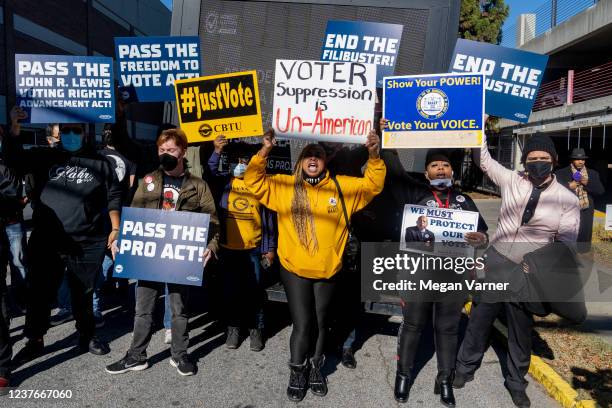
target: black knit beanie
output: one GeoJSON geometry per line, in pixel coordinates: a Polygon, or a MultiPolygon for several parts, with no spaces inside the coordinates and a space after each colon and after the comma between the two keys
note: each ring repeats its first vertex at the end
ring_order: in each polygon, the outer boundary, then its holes
{"type": "Polygon", "coordinates": [[[429,149],[426,155],[425,166],[426,168],[431,162],[438,161],[445,161],[450,163],[451,162],[449,156],[450,156],[448,151],[444,149],[429,149]]]}
{"type": "Polygon", "coordinates": [[[537,134],[527,139],[524,145],[523,152],[521,159],[521,162],[524,163],[528,154],[533,151],[544,151],[550,154],[554,162],[557,158],[557,152],[554,144],[552,140],[549,136],[542,134],[537,134]]]}

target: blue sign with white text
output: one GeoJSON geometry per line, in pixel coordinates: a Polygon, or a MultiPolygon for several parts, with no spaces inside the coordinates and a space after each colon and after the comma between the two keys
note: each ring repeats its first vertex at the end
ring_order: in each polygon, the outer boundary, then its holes
{"type": "Polygon", "coordinates": [[[115,258],[114,277],[198,286],[202,285],[204,262],[204,256],[207,246],[208,231],[210,216],[206,214],[181,211],[171,211],[124,207],[122,213],[119,242],[118,243],[119,250],[115,258]]]}
{"type": "Polygon", "coordinates": [[[335,61],[369,63],[377,65],[377,87],[382,87],[382,77],[393,75],[402,36],[403,26],[396,24],[349,21],[328,21],[327,28],[322,50],[321,61],[335,61]]]}
{"type": "Polygon", "coordinates": [[[115,52],[121,86],[134,88],[139,102],[175,101],[174,80],[199,77],[201,73],[200,52],[200,41],[198,36],[164,36],[162,37],[115,37],[115,52]]]}
{"type": "Polygon", "coordinates": [[[390,77],[384,78],[383,99],[383,117],[389,121],[383,133],[383,148],[429,148],[436,147],[445,148],[480,147],[484,130],[484,82],[482,74],[435,74],[431,75],[421,75],[390,77]]]}
{"type": "Polygon", "coordinates": [[[87,123],[104,122],[113,123],[115,119],[113,71],[112,58],[106,57],[55,55],[15,54],[15,65],[16,104],[25,110],[28,116],[24,123],[87,123]]]}
{"type": "Polygon", "coordinates": [[[485,77],[486,103],[485,112],[490,115],[502,117],[521,122],[528,122],[529,116],[548,61],[548,56],[481,42],[459,39],[456,44],[449,71],[454,72],[484,73],[485,77]]]}

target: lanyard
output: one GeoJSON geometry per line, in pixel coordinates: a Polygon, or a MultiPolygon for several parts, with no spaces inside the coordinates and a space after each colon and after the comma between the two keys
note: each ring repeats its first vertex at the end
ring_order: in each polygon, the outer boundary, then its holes
{"type": "Polygon", "coordinates": [[[437,202],[439,207],[444,208],[449,208],[449,202],[451,193],[449,188],[448,193],[446,200],[446,203],[443,205],[436,192],[432,190],[432,193],[434,197],[437,202]]]}

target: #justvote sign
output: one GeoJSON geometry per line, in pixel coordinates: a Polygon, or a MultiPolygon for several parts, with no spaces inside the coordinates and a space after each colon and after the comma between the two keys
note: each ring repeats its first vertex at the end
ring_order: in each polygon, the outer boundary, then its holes
{"type": "Polygon", "coordinates": [[[201,286],[204,266],[204,253],[207,247],[210,215],[206,214],[177,211],[170,211],[123,207],[118,246],[119,250],[115,258],[114,277],[190,285],[201,286]]]}
{"type": "Polygon", "coordinates": [[[189,142],[198,142],[214,140],[218,135],[225,135],[228,139],[242,137],[259,136],[263,134],[263,129],[256,71],[240,72],[175,81],[175,92],[180,124],[181,128],[186,132],[189,142]]]}
{"type": "Polygon", "coordinates": [[[421,75],[390,77],[384,78],[383,97],[383,115],[388,121],[388,127],[383,133],[382,144],[384,148],[429,148],[433,147],[454,148],[480,147],[484,130],[484,83],[482,74],[435,74],[431,75],[421,75]]]}
{"type": "Polygon", "coordinates": [[[373,120],[376,95],[376,66],[372,64],[324,61],[294,60],[276,60],[273,112],[272,122],[277,136],[318,141],[354,143],[364,143],[369,132],[374,127],[373,120]]]}
{"type": "Polygon", "coordinates": [[[353,21],[328,21],[320,60],[350,62],[371,63],[377,65],[377,87],[382,87],[383,76],[393,76],[399,50],[403,30],[403,26],[396,24],[353,21]]]}
{"type": "Polygon", "coordinates": [[[502,117],[521,122],[528,122],[531,110],[547,64],[548,56],[486,43],[462,39],[458,39],[451,62],[450,71],[455,72],[481,73],[485,75],[486,104],[485,113],[492,115],[502,117]]]}
{"type": "Polygon", "coordinates": [[[16,104],[28,113],[25,123],[74,123],[115,122],[113,67],[112,58],[104,57],[57,55],[15,54],[15,65],[16,104]]]}
{"type": "Polygon", "coordinates": [[[115,37],[115,53],[119,74],[120,86],[129,87],[135,90],[137,102],[174,101],[174,84],[175,80],[199,77],[201,70],[199,37],[195,36],[174,37],[170,36],[160,37],[115,37]]]}

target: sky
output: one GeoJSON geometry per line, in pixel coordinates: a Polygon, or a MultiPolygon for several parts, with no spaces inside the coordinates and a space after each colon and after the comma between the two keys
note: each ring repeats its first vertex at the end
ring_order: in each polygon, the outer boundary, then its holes
{"type": "Polygon", "coordinates": [[[518,16],[521,14],[530,12],[536,9],[546,2],[551,0],[505,0],[505,3],[510,6],[510,11],[509,15],[504,24],[502,31],[506,28],[515,25],[518,19],[518,16]]]}
{"type": "Polygon", "coordinates": [[[172,10],[172,0],[161,0],[161,1],[168,9],[172,10]]]}

